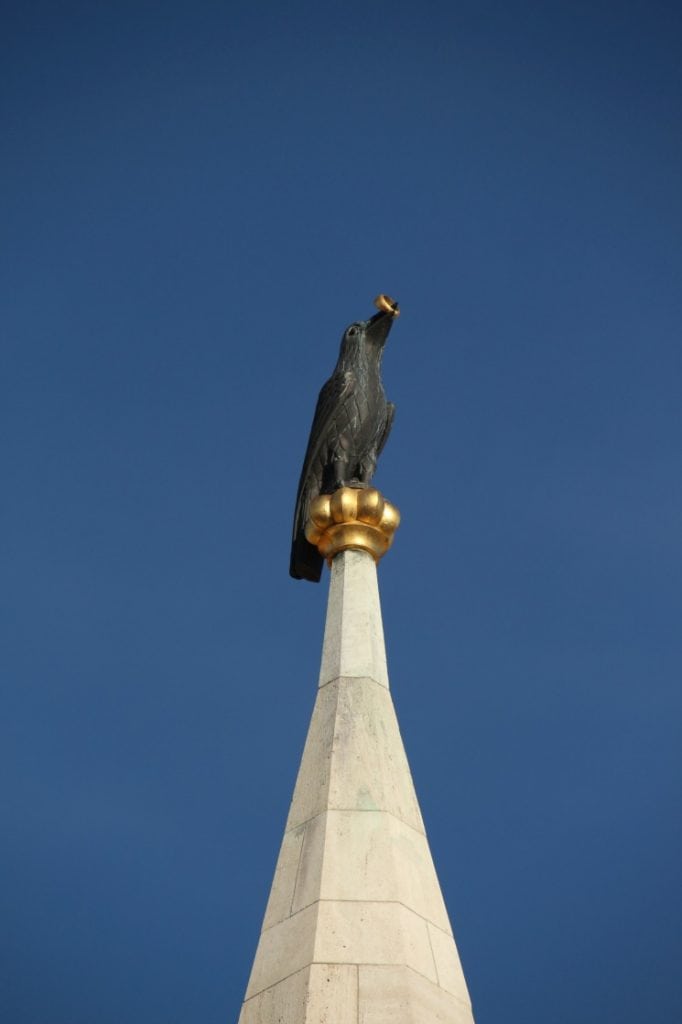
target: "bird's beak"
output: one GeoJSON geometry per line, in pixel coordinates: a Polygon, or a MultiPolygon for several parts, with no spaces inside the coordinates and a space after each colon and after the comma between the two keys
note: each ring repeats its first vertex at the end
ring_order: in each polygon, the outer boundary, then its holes
{"type": "Polygon", "coordinates": [[[366,333],[366,337],[371,341],[378,345],[383,346],[387,339],[389,333],[397,314],[392,311],[381,311],[370,318],[367,322],[366,333]]]}

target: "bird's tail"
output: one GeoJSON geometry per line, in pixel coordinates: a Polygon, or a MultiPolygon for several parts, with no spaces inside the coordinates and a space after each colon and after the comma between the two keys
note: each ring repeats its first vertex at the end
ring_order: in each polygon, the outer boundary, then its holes
{"type": "Polygon", "coordinates": [[[290,575],[294,578],[307,580],[313,582],[319,582],[322,572],[323,560],[316,547],[309,543],[305,537],[302,529],[297,532],[292,543],[290,565],[290,575]]]}
{"type": "Polygon", "coordinates": [[[303,579],[312,582],[319,582],[322,572],[323,560],[317,548],[308,541],[305,535],[305,529],[311,498],[310,488],[306,486],[304,475],[302,475],[297,496],[294,518],[290,563],[290,575],[296,579],[303,579]]]}

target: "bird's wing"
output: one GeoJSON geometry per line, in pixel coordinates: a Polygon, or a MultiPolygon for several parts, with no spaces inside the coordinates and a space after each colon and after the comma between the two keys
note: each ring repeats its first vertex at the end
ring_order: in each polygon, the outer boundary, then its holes
{"type": "Polygon", "coordinates": [[[329,431],[335,411],[351,391],[355,378],[352,372],[347,371],[343,373],[334,373],[323,386],[319,395],[314,415],[298,487],[293,533],[295,538],[297,532],[306,525],[300,522],[302,510],[302,499],[307,496],[309,475],[311,470],[322,453],[323,446],[327,443],[329,431]]]}
{"type": "Polygon", "coordinates": [[[335,373],[323,386],[319,395],[314,415],[303,467],[302,477],[321,453],[322,448],[329,438],[329,430],[336,412],[352,390],[355,380],[355,376],[350,370],[342,373],[335,373]]]}
{"type": "Polygon", "coordinates": [[[376,456],[378,457],[381,453],[385,445],[391,430],[394,421],[396,408],[394,403],[388,401],[387,406],[387,416],[385,425],[381,437],[377,446],[376,456]]]}

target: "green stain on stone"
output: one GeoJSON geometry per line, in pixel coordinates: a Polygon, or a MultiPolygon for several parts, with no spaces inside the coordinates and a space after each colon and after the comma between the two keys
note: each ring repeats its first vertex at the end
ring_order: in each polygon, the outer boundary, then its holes
{"type": "Polygon", "coordinates": [[[366,787],[361,787],[357,792],[357,805],[358,809],[367,810],[377,810],[379,809],[376,804],[369,789],[366,787]]]}

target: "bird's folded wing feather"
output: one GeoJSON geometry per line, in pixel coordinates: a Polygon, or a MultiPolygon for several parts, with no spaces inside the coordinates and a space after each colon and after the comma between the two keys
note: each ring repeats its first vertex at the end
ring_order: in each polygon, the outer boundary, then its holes
{"type": "Polygon", "coordinates": [[[335,411],[351,392],[355,378],[353,372],[347,371],[343,373],[334,373],[321,389],[316,406],[298,488],[293,534],[295,538],[297,531],[305,525],[300,522],[302,501],[311,468],[322,453],[322,448],[329,442],[329,434],[335,411]]]}
{"type": "Polygon", "coordinates": [[[379,457],[385,445],[392,428],[395,416],[395,404],[391,402],[388,402],[386,412],[386,420],[383,431],[377,446],[376,456],[379,457]]]}

